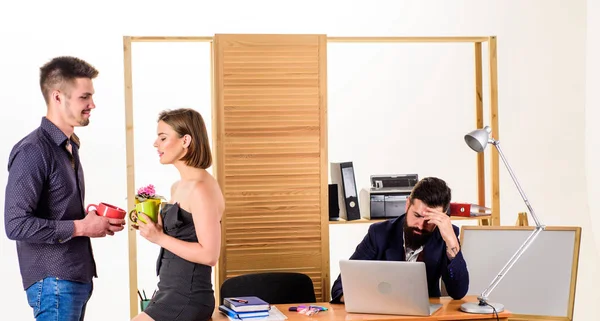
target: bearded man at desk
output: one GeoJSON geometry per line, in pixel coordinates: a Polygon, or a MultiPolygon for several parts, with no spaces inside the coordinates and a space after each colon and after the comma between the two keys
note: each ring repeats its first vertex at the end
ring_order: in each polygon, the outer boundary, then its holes
{"type": "MultiPolygon", "coordinates": [[[[441,277],[448,293],[453,299],[462,299],[467,293],[469,285],[469,275],[466,263],[463,257],[458,239],[459,228],[451,223],[450,217],[446,213],[451,200],[451,190],[443,180],[435,177],[427,177],[419,181],[415,186],[406,202],[406,213],[397,218],[375,223],[370,226],[367,234],[351,256],[350,260],[365,260],[425,262],[429,297],[441,297],[439,281],[441,277]]],[[[332,291],[332,303],[343,303],[343,289],[340,275],[333,284],[332,291]]]]}

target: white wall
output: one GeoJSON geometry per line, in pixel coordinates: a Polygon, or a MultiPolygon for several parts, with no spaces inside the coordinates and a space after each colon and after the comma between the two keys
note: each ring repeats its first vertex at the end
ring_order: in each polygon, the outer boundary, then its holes
{"type": "Polygon", "coordinates": [[[591,225],[589,231],[594,234],[595,239],[596,249],[600,249],[600,206],[596,198],[600,193],[600,130],[598,124],[600,117],[600,97],[598,91],[600,87],[600,63],[597,57],[600,57],[600,1],[596,0],[587,0],[587,29],[586,52],[586,107],[585,111],[586,129],[586,173],[588,193],[588,201],[590,213],[591,225]]]}
{"type": "MultiPolygon", "coordinates": [[[[370,175],[402,174],[417,173],[419,177],[436,176],[443,178],[452,188],[454,200],[462,202],[477,202],[477,188],[476,155],[464,142],[463,135],[474,129],[475,119],[475,78],[474,47],[473,43],[446,44],[399,43],[365,44],[330,43],[328,47],[328,101],[329,161],[334,162],[353,161],[358,190],[370,190],[370,175]]],[[[339,274],[338,260],[348,258],[365,235],[370,224],[366,223],[330,224],[330,267],[332,284],[339,274]]],[[[369,216],[368,197],[366,202],[360,202],[361,216],[369,216]]],[[[487,59],[485,59],[484,86],[486,95],[488,84],[487,59]]],[[[477,224],[475,220],[456,222],[457,225],[466,224],[477,224]]],[[[485,97],[484,102],[488,103],[490,97],[485,97]]],[[[485,45],[484,56],[488,52],[485,45]]]]}
{"type": "MultiPolygon", "coordinates": [[[[93,63],[102,72],[95,83],[98,105],[89,127],[78,131],[83,141],[82,153],[86,174],[88,203],[106,199],[125,206],[126,185],[122,39],[122,35],[193,35],[208,36],[218,33],[323,33],[333,36],[377,36],[498,35],[498,49],[500,137],[506,154],[544,224],[583,226],[583,235],[577,291],[575,320],[591,320],[599,318],[593,303],[598,302],[596,271],[599,263],[598,240],[600,233],[598,220],[589,214],[599,211],[591,201],[598,191],[598,183],[591,180],[598,158],[596,132],[591,126],[591,116],[598,115],[598,101],[584,81],[597,82],[597,76],[586,72],[585,56],[597,52],[597,31],[587,33],[588,44],[595,40],[595,49],[586,45],[586,1],[514,1],[431,1],[409,2],[390,1],[366,2],[331,1],[321,4],[316,1],[286,2],[290,9],[275,1],[221,1],[202,6],[196,1],[173,1],[171,6],[153,5],[151,1],[128,1],[114,8],[71,1],[39,2],[34,13],[30,3],[14,2],[0,12],[0,71],[0,94],[6,121],[0,168],[5,168],[8,154],[14,142],[37,126],[45,108],[37,86],[39,66],[56,55],[76,55],[93,63]]],[[[416,171],[421,175],[437,175],[448,179],[460,199],[474,198],[473,173],[465,163],[474,162],[474,156],[461,142],[463,133],[471,129],[472,120],[465,121],[458,116],[470,117],[473,96],[461,90],[470,88],[472,68],[463,55],[469,51],[459,46],[430,52],[425,45],[419,52],[402,53],[408,60],[399,60],[394,51],[371,49],[349,53],[330,45],[329,66],[330,161],[356,159],[359,187],[366,188],[370,174],[416,171]],[[339,135],[346,125],[351,127],[352,146],[339,135]],[[381,122],[382,134],[371,132],[373,120],[381,122]],[[382,137],[390,148],[381,153],[382,143],[373,143],[373,139],[382,137]],[[443,131],[443,144],[433,145],[437,137],[443,131]]],[[[148,128],[136,128],[136,142],[148,149],[136,152],[138,171],[155,171],[163,194],[167,183],[176,178],[174,171],[156,165],[149,146],[157,110],[185,105],[204,108],[207,87],[179,65],[193,57],[154,54],[181,71],[156,68],[157,84],[150,79],[140,79],[139,100],[153,101],[146,114],[135,119],[146,122],[148,128]],[[178,72],[171,79],[166,72],[178,72]],[[170,81],[169,89],[160,86],[170,81]]],[[[127,236],[123,233],[114,237],[93,241],[100,274],[89,308],[88,320],[126,319],[128,314],[127,236]]],[[[31,316],[20,281],[14,243],[2,235],[0,247],[2,260],[3,290],[1,296],[3,314],[23,321],[31,316]]],[[[506,171],[501,167],[502,224],[513,225],[517,212],[526,210],[506,171]]],[[[340,227],[332,235],[332,259],[347,256],[363,236],[364,230],[340,227]]],[[[144,271],[142,287],[150,288],[153,276],[144,271]]],[[[146,257],[139,262],[153,270],[154,258],[146,257]]],[[[587,12],[587,19],[599,19],[596,0],[595,9],[587,12]]],[[[189,68],[202,77],[203,65],[197,64],[189,68]]],[[[150,183],[141,178],[141,172],[135,185],[150,183]]],[[[144,61],[139,64],[152,69],[152,62],[144,61]]],[[[6,182],[6,171],[0,172],[1,182],[6,182]]]]}
{"type": "MultiPolygon", "coordinates": [[[[210,43],[132,43],[132,57],[134,121],[135,167],[135,187],[155,184],[158,193],[169,199],[171,185],[178,177],[178,171],[172,166],[164,166],[158,163],[157,153],[153,145],[156,134],[156,122],[158,114],[161,110],[183,107],[190,107],[199,111],[205,120],[208,134],[212,140],[210,77],[210,43]],[[177,57],[168,61],[163,57],[177,57]]],[[[138,236],[137,242],[138,256],[138,287],[150,296],[156,287],[157,279],[154,267],[159,251],[158,246],[138,236]]],[[[207,170],[212,173],[212,167],[207,170]]]]}

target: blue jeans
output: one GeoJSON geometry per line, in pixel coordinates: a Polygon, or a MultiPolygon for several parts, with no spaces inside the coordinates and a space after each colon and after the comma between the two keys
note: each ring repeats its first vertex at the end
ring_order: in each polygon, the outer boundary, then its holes
{"type": "Polygon", "coordinates": [[[53,277],[48,277],[31,285],[26,291],[28,302],[32,308],[36,321],[45,321],[49,320],[56,321],[80,321],[84,319],[86,305],[91,295],[93,287],[92,283],[83,283],[64,280],[53,277]]]}

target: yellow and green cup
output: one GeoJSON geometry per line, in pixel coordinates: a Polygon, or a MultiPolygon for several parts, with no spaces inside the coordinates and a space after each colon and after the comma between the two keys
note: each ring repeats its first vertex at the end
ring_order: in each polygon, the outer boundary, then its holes
{"type": "Polygon", "coordinates": [[[138,219],[142,222],[147,223],[143,217],[139,216],[139,213],[143,213],[149,217],[152,221],[156,223],[158,219],[159,210],[161,202],[160,200],[147,200],[142,202],[137,203],[134,210],[130,211],[129,217],[132,222],[136,223],[138,219]]]}

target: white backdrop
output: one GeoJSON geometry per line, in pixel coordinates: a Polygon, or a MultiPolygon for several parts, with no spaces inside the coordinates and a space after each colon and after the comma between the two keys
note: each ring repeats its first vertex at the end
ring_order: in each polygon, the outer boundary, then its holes
{"type": "MultiPolygon", "coordinates": [[[[97,108],[93,113],[90,126],[77,131],[82,140],[81,156],[86,172],[86,203],[105,201],[126,206],[126,173],[122,35],[210,36],[216,33],[317,33],[332,36],[393,36],[498,35],[498,65],[500,133],[505,152],[542,220],[547,224],[583,226],[579,274],[575,306],[575,321],[599,319],[594,303],[600,301],[597,277],[599,254],[594,238],[598,230],[594,201],[598,185],[594,159],[598,159],[597,134],[591,127],[598,109],[592,83],[597,79],[591,70],[586,94],[586,56],[597,52],[597,27],[592,31],[585,21],[598,21],[597,0],[419,1],[302,1],[298,2],[262,1],[233,1],[203,2],[182,0],[170,3],[133,0],[122,2],[117,9],[99,2],[55,1],[16,1],[0,10],[0,94],[5,122],[0,167],[5,169],[11,146],[38,125],[45,108],[37,83],[39,66],[54,56],[68,54],[91,61],[101,72],[95,84],[97,108]]],[[[460,140],[467,125],[449,126],[441,147],[429,133],[466,113],[474,98],[461,89],[471,87],[472,67],[462,58],[461,49],[414,54],[408,62],[388,53],[369,54],[366,48],[358,58],[332,46],[329,53],[330,161],[356,160],[359,188],[364,188],[371,173],[417,171],[421,175],[437,175],[448,178],[458,200],[474,197],[473,172],[464,162],[474,162],[475,156],[460,140]],[[351,125],[354,142],[343,140],[340,132],[351,125]],[[380,112],[381,131],[373,131],[375,114],[364,110],[380,112]],[[370,157],[362,156],[383,145],[390,147],[370,157]],[[406,147],[419,141],[427,144],[416,150],[406,147]],[[429,114],[420,109],[427,104],[433,109],[429,114]],[[463,79],[455,71],[464,65],[463,79]],[[386,143],[372,141],[384,135],[386,143]],[[430,57],[439,63],[432,70],[430,57]],[[340,113],[344,104],[352,112],[340,113]],[[399,112],[401,106],[412,119],[399,112]]],[[[207,57],[202,46],[184,51],[171,46],[174,58],[142,44],[150,59],[145,63],[134,45],[134,88],[136,108],[136,115],[147,128],[136,127],[136,143],[145,150],[136,150],[136,186],[155,182],[160,192],[168,195],[168,187],[178,173],[158,163],[152,144],[157,110],[187,105],[200,109],[209,107],[206,65],[194,65],[193,52],[199,64],[207,57]],[[143,80],[139,64],[155,77],[143,80]],[[141,108],[149,108],[138,117],[141,108]],[[150,178],[144,172],[157,173],[150,178]]],[[[100,265],[87,320],[128,319],[127,234],[123,234],[93,241],[95,255],[100,265]]],[[[14,242],[0,236],[3,314],[18,321],[32,318],[22,289],[14,242]]],[[[500,167],[502,223],[510,226],[525,208],[506,171],[500,167]]],[[[349,233],[360,232],[345,226],[332,233],[332,257],[343,257],[363,237],[349,233]]],[[[140,286],[149,290],[156,282],[153,273],[155,249],[140,239],[140,265],[149,266],[140,276],[140,286]]],[[[0,181],[6,182],[6,170],[0,172],[0,181]]]]}
{"type": "MultiPolygon", "coordinates": [[[[163,110],[185,107],[197,110],[204,118],[208,133],[212,142],[210,75],[210,43],[132,43],[133,103],[134,109],[135,181],[136,189],[153,183],[158,194],[170,201],[171,186],[179,177],[179,173],[172,164],[166,166],[159,163],[158,155],[153,143],[157,136],[156,128],[158,113],[163,110]]],[[[138,232],[137,245],[138,269],[138,282],[140,289],[144,289],[148,297],[151,295],[156,287],[157,281],[155,267],[159,247],[141,237],[138,232]]],[[[212,173],[212,167],[207,170],[212,173]]]]}

